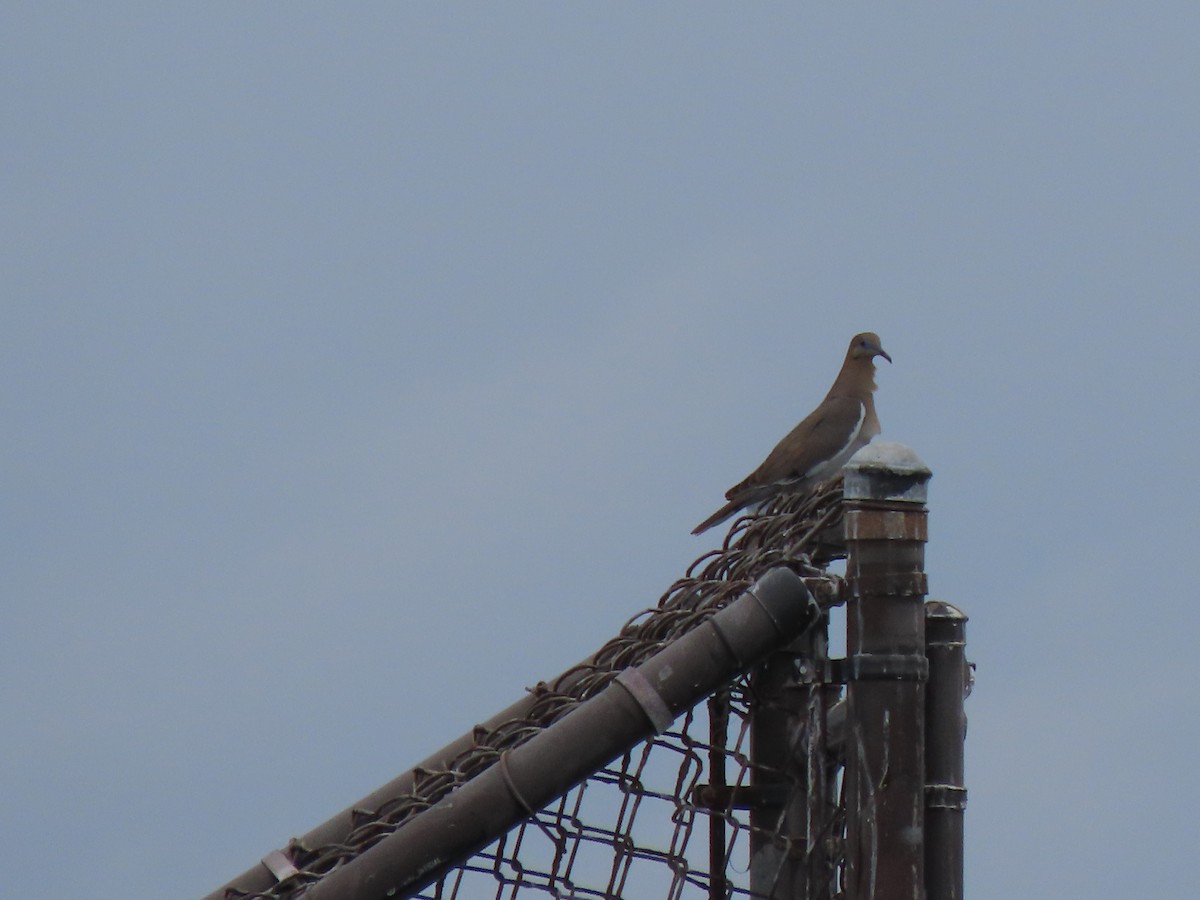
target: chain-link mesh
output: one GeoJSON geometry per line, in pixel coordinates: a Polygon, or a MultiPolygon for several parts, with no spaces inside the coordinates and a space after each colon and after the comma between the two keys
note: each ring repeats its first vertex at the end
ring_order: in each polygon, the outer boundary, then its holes
{"type": "MultiPolygon", "coordinates": [[[[781,693],[764,674],[753,672],[684,716],[670,731],[642,743],[454,869],[416,896],[422,898],[539,897],[763,897],[799,866],[816,897],[837,897],[839,807],[826,796],[837,782],[836,760],[816,738],[824,734],[824,716],[833,699],[829,686],[793,684],[781,693]],[[755,716],[770,706],[784,709],[793,750],[807,745],[807,772],[756,758],[752,728],[755,716]],[[826,789],[813,797],[813,778],[826,789]],[[797,686],[805,696],[797,709],[797,686]]],[[[823,608],[842,602],[843,580],[828,571],[828,563],[842,556],[842,497],[840,479],[808,495],[777,498],[757,514],[737,520],[721,547],[698,558],[653,607],[633,617],[585,663],[531,689],[532,701],[523,715],[488,729],[477,727],[471,747],[438,769],[414,769],[411,789],[373,809],[355,810],[352,832],[340,843],[312,848],[294,840],[286,850],[297,871],[264,893],[225,892],[230,899],[291,900],[338,866],[343,866],[499,760],[502,753],[525,742],[607,687],[621,671],[641,663],[733,601],[767,570],[784,564],[802,576],[823,608]]]]}
{"type": "MultiPolygon", "coordinates": [[[[817,842],[821,867],[814,867],[804,840],[786,833],[780,813],[759,818],[736,803],[737,792],[751,787],[765,771],[751,760],[751,718],[756,704],[746,679],[740,679],[726,694],[684,716],[679,728],[642,743],[416,896],[420,900],[535,897],[572,898],[767,898],[775,896],[785,872],[775,870],[800,859],[813,898],[839,899],[842,845],[840,807],[832,804],[817,842]],[[751,850],[756,843],[776,844],[780,850],[766,871],[752,871],[751,850]],[[722,801],[713,803],[713,760],[731,776],[722,801]],[[728,739],[715,744],[705,739],[714,719],[729,717],[728,739]]],[[[805,800],[805,784],[785,781],[774,808],[785,809],[805,800]]]]}

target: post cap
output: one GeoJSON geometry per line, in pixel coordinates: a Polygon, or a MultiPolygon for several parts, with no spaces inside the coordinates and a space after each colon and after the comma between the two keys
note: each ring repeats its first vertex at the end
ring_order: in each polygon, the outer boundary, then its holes
{"type": "Polygon", "coordinates": [[[927,499],[927,483],[933,473],[910,447],[896,442],[875,441],[860,449],[847,463],[844,469],[844,497],[848,500],[883,500],[925,503],[927,499]]]}
{"type": "Polygon", "coordinates": [[[966,622],[969,618],[962,610],[946,601],[934,599],[928,599],[925,604],[925,614],[927,619],[946,619],[944,620],[966,622]]]}

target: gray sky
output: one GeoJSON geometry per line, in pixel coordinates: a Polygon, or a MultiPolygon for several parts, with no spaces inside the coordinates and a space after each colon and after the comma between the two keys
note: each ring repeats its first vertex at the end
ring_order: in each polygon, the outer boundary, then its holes
{"type": "Polygon", "coordinates": [[[876,329],[896,362],[878,375],[883,436],[912,445],[931,466],[931,593],[965,608],[979,682],[970,704],[967,888],[971,898],[1194,897],[1199,604],[1184,565],[1195,554],[1200,245],[1200,6],[1091,3],[946,5],[490,4],[232,5],[6,4],[0,12],[0,203],[3,626],[0,630],[0,850],[7,896],[159,898],[201,896],[598,646],[719,538],[687,533],[826,391],[852,332],[876,329]]]}

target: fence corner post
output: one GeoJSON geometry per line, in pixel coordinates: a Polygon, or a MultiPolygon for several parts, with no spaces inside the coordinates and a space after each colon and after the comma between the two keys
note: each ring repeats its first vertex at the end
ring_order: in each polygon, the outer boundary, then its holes
{"type": "Polygon", "coordinates": [[[964,744],[966,729],[964,702],[971,676],[965,653],[967,616],[954,606],[943,601],[931,600],[926,605],[926,651],[929,662],[929,679],[926,689],[926,798],[925,848],[927,900],[962,900],[964,863],[964,814],[967,796],[964,778],[964,744]]]}
{"type": "Polygon", "coordinates": [[[931,472],[909,447],[889,442],[875,442],[860,450],[845,467],[845,534],[847,549],[847,633],[846,846],[845,895],[848,900],[920,900],[924,897],[925,727],[925,683],[928,673],[925,643],[925,593],[924,549],[927,538],[927,485],[931,472]]]}

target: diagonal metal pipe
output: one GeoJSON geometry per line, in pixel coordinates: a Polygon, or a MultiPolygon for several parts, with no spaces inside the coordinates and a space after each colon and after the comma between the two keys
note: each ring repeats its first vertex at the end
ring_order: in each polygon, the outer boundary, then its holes
{"type": "MultiPolygon", "coordinates": [[[[528,694],[463,735],[452,741],[416,765],[295,840],[294,844],[306,847],[320,847],[342,843],[354,830],[359,811],[379,809],[395,799],[412,793],[417,772],[444,770],[455,759],[476,745],[478,731],[489,732],[508,722],[524,719],[539,700],[537,695],[528,694]]],[[[206,896],[203,900],[225,900],[230,897],[267,892],[287,874],[291,863],[286,850],[275,850],[265,856],[263,860],[206,896]]],[[[594,658],[590,656],[549,683],[559,691],[569,692],[573,682],[583,678],[594,658]]]]}
{"type": "Polygon", "coordinates": [[[820,608],[799,576],[783,566],[768,571],[737,600],[636,667],[624,670],[607,688],[528,741],[502,754],[501,760],[347,864],[335,869],[304,892],[305,900],[381,900],[411,896],[438,879],[441,875],[638,743],[667,729],[676,717],[766,655],[802,634],[819,616],[820,608]]]}
{"type": "MultiPolygon", "coordinates": [[[[764,623],[770,623],[767,634],[785,631],[770,647],[780,646],[802,632],[818,609],[802,578],[782,565],[765,573],[750,590],[702,625],[671,644],[639,668],[644,670],[671,648],[684,643],[697,631],[705,637],[694,638],[684,646],[704,652],[707,658],[717,654],[711,643],[716,639],[719,646],[739,648],[735,658],[744,661],[715,680],[692,704],[762,656],[743,646],[742,632],[752,628],[761,639],[764,623]]],[[[506,723],[525,718],[540,697],[530,693],[450,743],[415,766],[294,841],[304,847],[318,847],[342,843],[355,828],[358,811],[376,809],[412,792],[418,770],[443,770],[450,762],[476,745],[479,730],[490,731],[506,723]]],[[[264,856],[264,860],[206,896],[203,900],[226,900],[231,897],[268,892],[292,870],[287,852],[278,850],[264,856]]],[[[591,656],[548,683],[557,691],[569,693],[574,683],[586,677],[595,658],[591,656]]],[[[634,675],[624,677],[621,690],[628,694],[634,675]]],[[[485,772],[451,795],[457,799],[468,786],[489,773],[485,772]]],[[[328,893],[314,894],[311,887],[306,897],[336,896],[328,893]]],[[[595,735],[588,737],[588,746],[596,746],[595,735]]],[[[596,701],[615,688],[611,685],[596,701]]],[[[408,824],[396,833],[408,833],[408,824]]],[[[622,751],[617,749],[603,763],[622,751]]],[[[575,716],[577,709],[561,721],[575,716]]],[[[505,761],[511,767],[511,754],[505,761]]],[[[327,882],[333,873],[318,884],[327,882]]]]}

